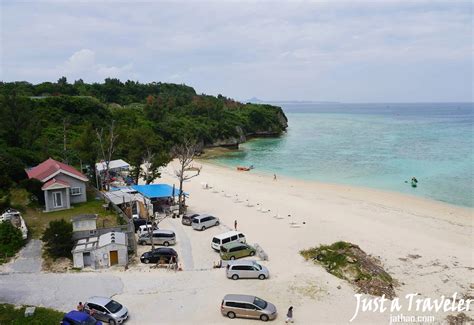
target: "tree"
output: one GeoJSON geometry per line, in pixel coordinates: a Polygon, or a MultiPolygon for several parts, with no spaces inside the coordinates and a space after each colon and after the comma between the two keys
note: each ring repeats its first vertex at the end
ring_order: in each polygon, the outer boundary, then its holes
{"type": "Polygon", "coordinates": [[[109,168],[110,162],[112,158],[116,148],[116,144],[118,136],[115,132],[115,123],[112,119],[109,129],[108,134],[104,134],[103,128],[96,130],[96,133],[99,144],[100,153],[101,157],[105,164],[105,182],[106,190],[109,190],[110,177],[109,172],[109,168]]]}
{"type": "Polygon", "coordinates": [[[177,145],[172,148],[172,157],[178,159],[179,164],[178,167],[179,168],[174,171],[179,180],[179,192],[178,194],[179,214],[182,214],[184,211],[184,201],[183,182],[199,175],[201,169],[193,169],[191,164],[196,156],[200,151],[200,147],[195,140],[192,140],[186,137],[181,144],[177,145]],[[186,172],[190,170],[196,170],[196,174],[192,175],[187,175],[186,172]]]}
{"type": "Polygon", "coordinates": [[[24,242],[21,231],[18,228],[14,227],[10,221],[0,222],[0,258],[6,255],[8,256],[12,256],[23,246],[24,242]]]}
{"type": "Polygon", "coordinates": [[[169,162],[169,157],[165,149],[162,139],[156,135],[152,129],[148,127],[144,127],[139,129],[127,129],[127,140],[123,147],[125,155],[132,167],[131,171],[131,175],[135,183],[138,183],[139,179],[141,178],[148,184],[152,183],[156,178],[160,177],[159,168],[169,162]]]}
{"type": "Polygon", "coordinates": [[[51,221],[48,227],[45,231],[42,237],[42,241],[45,242],[45,246],[48,253],[54,258],[64,257],[71,258],[71,251],[73,247],[73,242],[72,238],[73,230],[71,223],[62,219],[58,221],[51,221]]]}

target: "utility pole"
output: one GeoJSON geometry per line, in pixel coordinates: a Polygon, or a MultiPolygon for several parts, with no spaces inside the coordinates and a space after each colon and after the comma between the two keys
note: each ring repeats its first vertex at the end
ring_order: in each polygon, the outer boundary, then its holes
{"type": "Polygon", "coordinates": [[[64,118],[63,121],[63,159],[64,163],[68,164],[67,149],[66,143],[67,143],[66,125],[66,118],[64,118]]]}

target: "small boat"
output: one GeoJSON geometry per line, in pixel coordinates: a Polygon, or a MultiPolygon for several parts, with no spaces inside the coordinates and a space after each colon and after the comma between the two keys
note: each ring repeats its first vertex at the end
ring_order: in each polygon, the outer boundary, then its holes
{"type": "Polygon", "coordinates": [[[0,222],[11,222],[13,226],[14,226],[19,229],[22,233],[22,238],[26,240],[28,232],[26,225],[26,224],[19,211],[18,211],[14,209],[10,208],[6,210],[5,210],[1,216],[0,214],[0,222]]]}
{"type": "Polygon", "coordinates": [[[252,165],[248,167],[242,166],[237,166],[237,170],[240,171],[249,171],[255,167],[252,165]]]}

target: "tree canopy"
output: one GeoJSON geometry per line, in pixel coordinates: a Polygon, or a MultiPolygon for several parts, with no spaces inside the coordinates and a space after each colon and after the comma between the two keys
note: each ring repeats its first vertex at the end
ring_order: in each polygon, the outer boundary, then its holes
{"type": "Polygon", "coordinates": [[[117,135],[116,147],[112,159],[122,158],[132,164],[134,180],[141,178],[150,181],[159,176],[158,168],[169,161],[172,148],[184,139],[193,139],[203,147],[211,146],[217,143],[234,143],[248,136],[265,134],[278,135],[286,129],[286,118],[280,107],[239,102],[220,95],[216,97],[198,93],[190,86],[157,82],[143,83],[129,80],[125,82],[109,77],[102,83],[85,83],[82,79],[71,83],[63,76],[56,82],[33,84],[26,82],[0,82],[0,165],[5,166],[0,173],[0,182],[3,189],[27,176],[21,171],[27,167],[33,166],[50,157],[77,166],[89,166],[92,172],[95,161],[101,160],[100,147],[96,135],[98,130],[106,130],[110,124],[116,125],[117,135]],[[145,173],[139,166],[150,159],[150,173],[145,173]]]}

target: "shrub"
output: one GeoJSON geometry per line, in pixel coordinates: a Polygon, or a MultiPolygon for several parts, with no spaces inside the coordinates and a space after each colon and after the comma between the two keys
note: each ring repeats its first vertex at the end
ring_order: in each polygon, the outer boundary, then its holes
{"type": "Polygon", "coordinates": [[[23,240],[21,231],[17,228],[12,225],[10,221],[0,222],[0,262],[3,259],[1,258],[14,256],[19,249],[24,245],[24,240],[23,240]]]}
{"type": "Polygon", "coordinates": [[[62,219],[57,221],[51,221],[48,227],[43,234],[42,239],[45,244],[46,251],[48,252],[50,256],[54,258],[64,257],[71,258],[71,251],[73,247],[72,232],[72,224],[62,219]]]}

